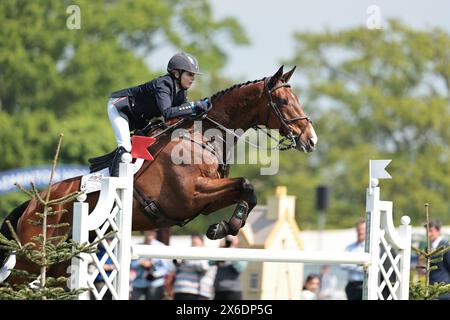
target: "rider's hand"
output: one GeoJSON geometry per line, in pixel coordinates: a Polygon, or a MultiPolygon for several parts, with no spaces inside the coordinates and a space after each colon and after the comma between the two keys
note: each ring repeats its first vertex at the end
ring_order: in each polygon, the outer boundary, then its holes
{"type": "Polygon", "coordinates": [[[208,109],[210,105],[209,99],[207,98],[205,98],[205,99],[197,101],[194,104],[194,106],[196,114],[204,113],[204,112],[208,111],[208,109]]]}

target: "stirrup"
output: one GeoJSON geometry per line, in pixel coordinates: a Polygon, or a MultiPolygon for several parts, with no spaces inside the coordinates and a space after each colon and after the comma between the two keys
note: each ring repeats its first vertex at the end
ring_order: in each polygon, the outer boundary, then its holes
{"type": "Polygon", "coordinates": [[[119,146],[117,150],[111,165],[109,169],[110,175],[112,177],[118,177],[119,175],[119,166],[121,162],[121,158],[124,153],[127,153],[127,151],[123,146],[119,146]]]}

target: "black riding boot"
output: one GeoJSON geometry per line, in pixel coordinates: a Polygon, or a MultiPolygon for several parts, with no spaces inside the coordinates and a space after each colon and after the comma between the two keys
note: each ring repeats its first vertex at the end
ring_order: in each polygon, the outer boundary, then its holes
{"type": "Polygon", "coordinates": [[[121,162],[121,156],[128,151],[122,146],[119,146],[116,151],[113,161],[109,169],[110,175],[110,176],[114,177],[118,177],[119,175],[119,165],[121,162]]]}

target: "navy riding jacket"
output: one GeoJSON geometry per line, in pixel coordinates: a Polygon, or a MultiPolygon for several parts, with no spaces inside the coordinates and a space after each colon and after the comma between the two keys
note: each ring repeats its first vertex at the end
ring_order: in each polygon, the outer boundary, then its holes
{"type": "Polygon", "coordinates": [[[187,102],[187,90],[177,88],[175,81],[168,73],[155,79],[140,85],[120,90],[112,93],[110,98],[117,98],[125,96],[130,97],[130,108],[122,111],[128,116],[130,123],[130,127],[141,129],[153,118],[163,116],[165,120],[172,118],[177,108],[172,108],[187,102]]]}

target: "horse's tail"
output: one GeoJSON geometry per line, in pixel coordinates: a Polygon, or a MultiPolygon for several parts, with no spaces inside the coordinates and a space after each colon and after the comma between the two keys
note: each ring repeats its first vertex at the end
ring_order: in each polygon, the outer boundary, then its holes
{"type": "MultiPolygon", "coordinates": [[[[5,218],[2,224],[0,229],[0,233],[8,239],[13,239],[13,237],[7,224],[6,223],[7,220],[9,220],[14,230],[17,230],[17,227],[18,221],[27,207],[30,201],[31,200],[28,200],[17,207],[5,218]]],[[[0,249],[0,268],[4,265],[6,261],[9,256],[6,250],[1,248],[0,249]]],[[[1,279],[1,274],[0,277],[1,279]]]]}

